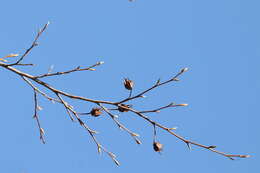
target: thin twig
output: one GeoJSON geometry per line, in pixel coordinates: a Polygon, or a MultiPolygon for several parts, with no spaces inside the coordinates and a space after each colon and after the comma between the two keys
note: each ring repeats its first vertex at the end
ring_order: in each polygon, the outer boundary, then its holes
{"type": "Polygon", "coordinates": [[[84,126],[84,129],[86,129],[92,138],[96,145],[97,145],[98,153],[101,153],[101,151],[105,152],[118,166],[120,165],[119,161],[116,160],[116,155],[113,153],[109,151],[103,146],[99,143],[95,136],[95,135],[97,132],[91,129],[81,120],[77,114],[78,113],[73,114],[76,116],[79,123],[83,128],[84,126]]]}
{"type": "Polygon", "coordinates": [[[38,45],[37,41],[41,35],[47,28],[50,23],[48,21],[47,24],[45,24],[43,28],[39,30],[39,33],[38,31],[37,35],[34,40],[32,44],[25,52],[20,58],[18,61],[12,64],[9,64],[9,66],[17,65],[23,60],[26,55],[28,55],[33,48],[38,45]]]}
{"type": "Polygon", "coordinates": [[[143,111],[139,111],[139,113],[151,113],[156,112],[154,113],[159,113],[160,111],[161,110],[172,107],[186,106],[189,104],[177,104],[171,103],[165,106],[160,107],[156,109],[143,111]]]}
{"type": "Polygon", "coordinates": [[[98,152],[100,153],[102,151],[106,153],[115,163],[116,164],[119,166],[120,165],[119,161],[116,160],[116,155],[113,153],[109,151],[103,146],[99,143],[95,136],[95,135],[97,132],[91,129],[81,120],[76,111],[74,111],[70,105],[64,101],[63,100],[59,94],[57,94],[57,95],[62,102],[65,107],[68,111],[68,112],[71,111],[74,115],[78,121],[81,126],[86,130],[87,130],[90,135],[97,146],[98,152]]]}
{"type": "Polygon", "coordinates": [[[60,101],[64,106],[71,120],[71,121],[75,121],[70,112],[75,113],[75,114],[77,113],[73,110],[72,106],[71,106],[66,102],[63,100],[59,93],[56,93],[56,94],[60,101]]]}
{"type": "Polygon", "coordinates": [[[159,80],[151,87],[145,90],[134,96],[130,97],[129,97],[118,102],[116,103],[119,104],[132,100],[137,98],[144,97],[144,93],[145,94],[150,91],[158,87],[174,81],[179,81],[178,77],[182,74],[187,71],[187,68],[185,68],[183,69],[172,78],[164,82],[160,82],[160,80],[159,80]]]}
{"type": "Polygon", "coordinates": [[[28,64],[23,64],[19,63],[21,64],[15,64],[18,66],[33,66],[35,65],[30,63],[28,64]]]}
{"type": "Polygon", "coordinates": [[[39,84],[43,86],[49,90],[55,93],[55,94],[58,93],[61,95],[68,97],[72,99],[80,100],[94,103],[98,103],[109,104],[114,105],[115,103],[113,102],[101,100],[97,100],[91,99],[85,97],[73,95],[57,89],[51,86],[47,83],[39,79],[34,76],[27,73],[25,73],[19,70],[4,63],[0,62],[0,66],[1,66],[21,76],[23,76],[30,79],[39,84]]]}
{"type": "Polygon", "coordinates": [[[39,121],[38,112],[39,107],[37,97],[37,92],[38,91],[34,90],[34,104],[35,102],[34,109],[34,113],[33,118],[35,118],[37,123],[38,129],[39,129],[40,139],[44,145],[46,142],[45,143],[44,133],[45,133],[43,128],[41,128],[40,119],[39,121]]]}
{"type": "Polygon", "coordinates": [[[91,115],[91,112],[87,112],[89,113],[76,113],[79,115],[91,115]]]}
{"type": "Polygon", "coordinates": [[[91,66],[86,68],[82,68],[79,66],[71,70],[60,72],[52,73],[48,73],[37,76],[34,77],[36,78],[40,78],[52,76],[59,75],[69,74],[70,73],[80,71],[88,71],[86,70],[94,71],[93,67],[99,66],[100,65],[104,63],[105,62],[97,62],[97,63],[91,66]]]}
{"type": "Polygon", "coordinates": [[[139,135],[139,134],[133,132],[126,127],[120,122],[117,120],[117,116],[111,113],[106,107],[101,104],[97,104],[112,118],[112,119],[116,124],[119,128],[125,131],[132,137],[133,137],[133,138],[137,144],[141,144],[141,141],[138,139],[139,135]]]}
{"type": "Polygon", "coordinates": [[[153,132],[154,130],[153,137],[153,142],[156,142],[157,135],[156,126],[157,125],[153,124],[153,132]]]}
{"type": "Polygon", "coordinates": [[[60,100],[58,100],[49,96],[45,93],[32,84],[33,83],[29,81],[26,77],[22,76],[21,76],[26,83],[28,84],[36,91],[49,100],[54,102],[58,102],[61,103],[60,100]]]}
{"type": "Polygon", "coordinates": [[[129,97],[128,97],[129,99],[132,95],[132,90],[130,90],[129,93],[129,97]]]}
{"type": "Polygon", "coordinates": [[[239,155],[229,154],[215,150],[215,145],[214,147],[210,146],[208,146],[201,144],[198,143],[187,139],[177,134],[172,131],[172,128],[168,128],[152,120],[148,117],[144,115],[138,111],[131,108],[127,108],[130,109],[128,110],[136,114],[142,118],[146,120],[153,125],[154,125],[166,131],[176,137],[182,141],[188,145],[186,146],[190,147],[191,144],[197,146],[211,151],[219,154],[229,158],[229,159],[233,159],[233,157],[246,158],[251,156],[248,155],[239,155]]]}

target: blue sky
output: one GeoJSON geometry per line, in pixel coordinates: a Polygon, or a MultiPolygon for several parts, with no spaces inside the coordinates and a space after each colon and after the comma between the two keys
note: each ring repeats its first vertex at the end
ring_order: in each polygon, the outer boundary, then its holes
{"type": "MultiPolygon", "coordinates": [[[[61,105],[51,103],[42,97],[39,101],[43,109],[40,113],[40,119],[46,133],[47,145],[40,144],[36,123],[32,118],[33,112],[33,92],[20,78],[4,69],[0,69],[1,83],[1,110],[0,133],[1,139],[0,172],[25,173],[62,172],[66,173],[73,172],[143,172],[173,171],[178,172],[234,172],[238,173],[257,172],[259,160],[259,115],[258,103],[260,83],[259,79],[260,49],[259,1],[233,0],[223,0],[215,1],[197,0],[175,1],[171,0],[157,1],[153,0],[129,2],[125,0],[52,1],[10,0],[1,2],[1,27],[0,31],[1,45],[0,49],[1,57],[11,53],[23,53],[30,45],[38,29],[48,21],[52,23],[39,40],[40,44],[23,62],[38,64],[34,67],[24,67],[20,69],[33,74],[45,73],[52,64],[55,71],[63,71],[80,65],[88,66],[100,61],[106,62],[94,72],[83,72],[45,79],[52,85],[71,93],[97,99],[116,101],[128,96],[122,85],[122,79],[127,76],[135,81],[134,93],[148,88],[159,78],[166,81],[184,67],[188,67],[189,71],[180,77],[180,81],[157,89],[148,94],[146,98],[131,102],[135,108],[141,110],[165,105],[171,102],[188,103],[188,107],[164,110],[159,114],[148,115],[153,119],[168,126],[177,126],[179,134],[206,145],[217,145],[219,150],[236,154],[249,154],[254,157],[246,159],[238,159],[234,161],[196,147],[189,151],[182,142],[162,131],[158,131],[158,138],[165,146],[162,154],[155,153],[152,148],[152,126],[133,114],[123,114],[119,119],[128,127],[141,135],[142,145],[137,146],[126,133],[118,129],[108,117],[93,118],[89,117],[82,118],[93,128],[101,133],[96,136],[107,148],[115,153],[122,164],[118,169],[106,154],[98,155],[96,147],[88,134],[77,124],[70,121],[61,105]]],[[[80,111],[88,111],[95,105],[67,99],[80,111]]]]}

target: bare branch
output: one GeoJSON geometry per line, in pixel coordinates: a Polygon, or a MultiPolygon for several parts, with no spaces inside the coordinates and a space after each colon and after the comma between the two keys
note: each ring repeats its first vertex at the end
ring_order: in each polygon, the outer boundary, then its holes
{"type": "Polygon", "coordinates": [[[43,128],[41,126],[38,114],[39,107],[37,97],[37,93],[35,89],[34,91],[34,104],[35,102],[34,107],[34,113],[33,118],[35,118],[37,123],[38,129],[39,129],[40,139],[44,145],[46,142],[45,143],[44,133],[45,133],[43,128]]]}
{"type": "Polygon", "coordinates": [[[247,158],[251,156],[247,155],[241,155],[227,154],[223,152],[218,151],[214,149],[215,147],[203,145],[193,141],[187,139],[177,134],[172,131],[172,128],[168,128],[152,120],[138,111],[133,109],[129,108],[129,112],[130,111],[136,114],[142,118],[146,120],[153,125],[158,127],[166,131],[179,139],[188,145],[189,149],[191,144],[192,145],[200,147],[211,151],[219,154],[229,158],[232,159],[234,158],[232,157],[247,158]]]}
{"type": "Polygon", "coordinates": [[[74,121],[74,119],[71,114],[70,112],[74,113],[72,114],[76,114],[76,113],[73,109],[73,107],[68,104],[68,103],[63,100],[59,93],[56,93],[56,94],[60,101],[64,106],[71,120],[74,121]]]}
{"type": "Polygon", "coordinates": [[[40,90],[29,81],[26,77],[22,76],[21,76],[26,83],[28,84],[36,91],[49,100],[55,102],[57,102],[62,103],[60,101],[47,95],[47,94],[40,90]]]}
{"type": "MultiPolygon", "coordinates": [[[[183,69],[176,75],[171,79],[161,83],[158,79],[155,85],[148,89],[140,93],[135,96],[131,97],[119,102],[114,102],[98,100],[94,100],[79,96],[72,95],[56,89],[52,87],[48,84],[36,78],[36,77],[20,71],[3,63],[0,62],[0,66],[1,66],[21,76],[21,77],[28,78],[43,86],[56,94],[60,100],[60,101],[65,107],[67,111],[68,112],[72,112],[76,117],[80,124],[88,130],[88,131],[91,135],[94,141],[95,141],[95,139],[92,132],[83,122],[78,116],[76,112],[65,102],[64,102],[60,96],[61,95],[68,97],[72,99],[80,100],[95,103],[101,106],[101,104],[106,104],[118,106],[118,110],[120,109],[119,108],[133,112],[139,116],[146,120],[152,124],[168,132],[176,137],[186,143],[190,149],[190,145],[194,145],[199,147],[204,148],[227,157],[233,159],[233,157],[238,157],[243,158],[250,157],[247,155],[232,155],[221,152],[214,149],[208,146],[197,143],[186,139],[180,136],[173,132],[172,133],[172,128],[168,128],[154,121],[153,121],[143,114],[144,113],[154,112],[158,112],[158,110],[164,109],[170,107],[182,106],[186,106],[186,104],[170,104],[166,106],[158,108],[154,110],[146,111],[138,111],[131,108],[132,107],[125,106],[121,103],[125,102],[141,97],[146,93],[158,87],[159,86],[164,85],[170,82],[179,80],[177,78],[177,77],[187,70],[183,69]]],[[[104,106],[103,108],[111,117],[116,122],[118,126],[122,128],[130,134],[136,141],[138,143],[136,139],[135,133],[131,132],[116,120],[114,115],[110,113],[108,109],[104,109],[104,106]]],[[[100,148],[100,144],[96,142],[96,143],[99,149],[100,148]]]]}
{"type": "Polygon", "coordinates": [[[63,104],[68,111],[68,112],[71,111],[74,115],[78,121],[81,126],[86,130],[87,130],[90,135],[97,146],[97,149],[99,153],[102,151],[106,153],[119,167],[120,163],[116,160],[116,158],[115,154],[114,154],[106,149],[106,148],[99,143],[95,136],[95,135],[97,132],[89,128],[80,118],[76,112],[76,111],[73,110],[72,106],[71,106],[67,103],[63,101],[61,97],[60,97],[58,93],[57,95],[63,103],[63,104]]]}
{"type": "Polygon", "coordinates": [[[179,81],[178,77],[189,69],[185,68],[183,69],[172,78],[164,82],[160,82],[160,80],[159,80],[151,87],[143,91],[136,95],[125,99],[121,101],[117,102],[117,104],[119,104],[132,100],[137,98],[144,97],[144,93],[145,94],[150,91],[158,87],[174,81],[179,81]]]}
{"type": "Polygon", "coordinates": [[[40,85],[41,85],[47,89],[55,93],[55,94],[58,93],[61,95],[68,97],[72,99],[80,100],[94,103],[98,103],[109,104],[114,105],[115,103],[114,102],[99,100],[90,99],[85,97],[73,95],[57,89],[51,86],[47,83],[42,81],[43,80],[38,79],[34,76],[23,72],[11,66],[4,63],[0,62],[0,66],[4,67],[4,68],[13,72],[21,76],[23,76],[32,80],[40,85]]]}
{"type": "Polygon", "coordinates": [[[153,113],[151,112],[159,113],[160,111],[161,110],[172,107],[186,106],[189,104],[177,104],[171,103],[165,106],[161,107],[160,107],[156,109],[151,110],[141,111],[138,113],[153,113]]]}
{"type": "Polygon", "coordinates": [[[38,31],[37,35],[34,40],[32,44],[25,52],[20,58],[18,61],[12,64],[9,64],[9,66],[17,65],[23,60],[25,56],[29,54],[34,47],[38,45],[38,44],[37,42],[42,33],[46,30],[49,24],[49,22],[46,24],[45,24],[43,28],[39,30],[39,33],[38,31]]]}
{"type": "Polygon", "coordinates": [[[92,130],[79,118],[77,114],[74,115],[78,118],[77,119],[81,126],[85,128],[88,132],[97,146],[98,153],[101,153],[101,151],[105,152],[119,167],[120,163],[116,160],[116,158],[115,154],[109,151],[103,146],[99,143],[95,136],[95,135],[97,132],[92,130]]]}
{"type": "MultiPolygon", "coordinates": [[[[148,122],[153,126],[153,147],[156,152],[160,152],[162,150],[163,144],[159,143],[156,138],[157,130],[161,129],[167,132],[182,141],[191,149],[191,145],[206,149],[231,159],[232,160],[237,157],[238,158],[246,158],[250,155],[245,155],[229,154],[216,150],[216,146],[211,145],[209,146],[198,143],[187,139],[172,131],[176,128],[169,128],[157,122],[152,120],[144,114],[150,113],[159,112],[164,109],[172,107],[187,106],[187,104],[176,104],[172,103],[155,109],[142,111],[137,110],[133,109],[131,105],[125,103],[138,98],[144,97],[144,95],[159,87],[167,84],[171,82],[179,81],[178,77],[188,70],[187,68],[184,68],[173,77],[170,79],[163,82],[162,83],[160,79],[156,81],[156,83],[149,88],[133,96],[132,97],[132,93],[134,82],[125,77],[124,81],[124,85],[126,89],[130,91],[128,98],[116,102],[103,100],[96,100],[88,98],[81,96],[74,95],[58,89],[54,87],[40,79],[46,77],[63,75],[79,71],[94,70],[93,68],[102,64],[104,62],[99,62],[89,67],[85,68],[77,67],[71,70],[60,72],[42,74],[37,76],[26,73],[19,70],[13,67],[14,65],[21,66],[29,66],[34,64],[22,64],[21,62],[25,56],[29,54],[34,47],[38,45],[37,40],[46,29],[49,23],[47,23],[38,33],[34,40],[32,44],[25,52],[17,62],[12,64],[7,64],[0,61],[0,66],[18,75],[33,89],[34,95],[34,118],[36,119],[40,134],[40,138],[43,143],[45,143],[44,135],[44,131],[40,123],[38,113],[39,108],[38,101],[37,93],[41,94],[44,97],[51,101],[59,103],[63,105],[69,116],[72,121],[77,121],[89,134],[96,145],[99,153],[102,151],[106,153],[117,165],[120,165],[116,158],[115,154],[109,151],[99,143],[95,135],[97,132],[91,129],[78,115],[92,115],[93,117],[97,117],[102,113],[101,109],[105,112],[110,116],[117,126],[128,133],[134,139],[137,144],[141,144],[141,142],[138,138],[139,135],[135,133],[130,130],[117,119],[117,116],[110,112],[112,110],[116,110],[122,113],[127,112],[131,112],[148,122]],[[65,101],[66,98],[97,104],[100,107],[96,108],[92,108],[91,112],[85,113],[79,113],[74,109],[72,105],[65,101]],[[58,98],[53,98],[46,94],[45,92],[38,89],[38,85],[42,87],[47,91],[49,91],[54,94],[58,98]],[[117,108],[108,109],[106,106],[109,105],[117,108]]],[[[1,59],[4,61],[6,57],[14,57],[19,55],[17,54],[11,54],[1,59]]]]}
{"type": "Polygon", "coordinates": [[[101,104],[97,104],[112,118],[112,119],[116,124],[119,128],[125,131],[133,137],[133,138],[137,144],[141,144],[141,142],[138,138],[139,135],[138,134],[133,132],[130,130],[117,120],[117,116],[112,114],[106,107],[101,104]]]}
{"type": "Polygon", "coordinates": [[[23,64],[19,63],[21,64],[15,64],[18,66],[34,66],[34,64],[29,64],[31,63],[27,64],[23,64]]]}
{"type": "Polygon", "coordinates": [[[79,66],[71,70],[65,71],[63,72],[49,73],[37,76],[34,77],[37,78],[41,78],[45,77],[54,76],[68,74],[74,72],[81,71],[85,71],[90,70],[88,71],[92,71],[96,70],[92,68],[100,65],[104,63],[105,62],[97,62],[97,63],[91,66],[86,68],[82,68],[79,66]]]}

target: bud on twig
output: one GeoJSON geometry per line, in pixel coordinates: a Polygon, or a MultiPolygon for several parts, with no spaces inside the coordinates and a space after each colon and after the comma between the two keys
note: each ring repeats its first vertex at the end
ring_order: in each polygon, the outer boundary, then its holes
{"type": "Polygon", "coordinates": [[[142,144],[140,140],[139,139],[135,139],[136,143],[138,144],[142,144]]]}
{"type": "Polygon", "coordinates": [[[215,146],[211,145],[213,146],[208,146],[209,149],[213,149],[217,147],[215,146]]]}
{"type": "Polygon", "coordinates": [[[41,106],[37,106],[37,110],[39,110],[39,111],[43,109],[41,106]]]}
{"type": "Polygon", "coordinates": [[[128,79],[129,78],[125,78],[124,81],[124,85],[127,90],[132,90],[134,85],[134,82],[133,81],[128,79]]]}
{"type": "Polygon", "coordinates": [[[102,114],[102,112],[100,108],[93,108],[90,113],[92,116],[97,117],[102,114]]]}
{"type": "Polygon", "coordinates": [[[177,128],[178,127],[174,127],[170,128],[167,129],[171,130],[176,130],[177,128]]]}
{"type": "Polygon", "coordinates": [[[40,128],[40,132],[41,134],[45,134],[45,132],[43,128],[40,128]]]}
{"type": "Polygon", "coordinates": [[[100,152],[102,151],[100,145],[98,144],[97,150],[98,148],[98,153],[102,153],[100,152]]]}
{"type": "Polygon", "coordinates": [[[158,79],[155,85],[158,86],[160,83],[160,79],[158,79]]]}
{"type": "Polygon", "coordinates": [[[189,68],[183,68],[181,71],[181,73],[183,73],[189,70],[187,69],[189,68]]]}
{"type": "Polygon", "coordinates": [[[188,106],[188,104],[178,104],[175,106],[188,106]]]}
{"type": "Polygon", "coordinates": [[[119,160],[118,162],[115,158],[112,158],[116,165],[119,166],[120,166],[119,160]]]}
{"type": "Polygon", "coordinates": [[[104,64],[104,61],[101,61],[96,64],[100,65],[104,64]]]}

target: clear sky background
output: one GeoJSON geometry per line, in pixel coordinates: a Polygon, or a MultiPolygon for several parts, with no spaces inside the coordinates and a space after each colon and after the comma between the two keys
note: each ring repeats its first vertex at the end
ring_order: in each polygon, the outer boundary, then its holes
{"type": "MultiPolygon", "coordinates": [[[[220,0],[216,1],[200,0],[186,0],[182,1],[168,0],[137,0],[133,3],[126,0],[44,1],[22,0],[1,1],[0,56],[4,56],[10,53],[23,53],[30,45],[38,29],[48,21],[52,23],[39,40],[40,44],[23,62],[38,64],[34,67],[25,67],[20,69],[33,74],[45,73],[52,64],[55,71],[63,71],[80,65],[88,66],[100,61],[106,62],[94,72],[81,72],[59,77],[51,77],[45,81],[58,88],[74,94],[92,98],[116,101],[126,97],[129,93],[122,87],[122,79],[127,76],[135,81],[134,93],[148,88],[159,78],[166,81],[184,67],[189,67],[189,71],[180,77],[180,82],[161,87],[148,94],[146,98],[133,101],[134,108],[141,110],[165,105],[171,102],[188,103],[188,107],[164,110],[159,114],[151,114],[150,117],[170,127],[178,126],[178,133],[188,138],[207,145],[217,145],[219,150],[236,154],[251,154],[251,158],[232,161],[224,157],[196,147],[189,151],[184,143],[162,131],[158,131],[158,138],[164,145],[164,150],[161,155],[152,150],[152,126],[135,115],[126,113],[119,118],[127,127],[140,134],[143,144],[138,146],[125,132],[118,129],[108,117],[91,118],[83,117],[84,121],[91,127],[101,133],[96,136],[108,149],[116,154],[121,166],[117,167],[106,154],[98,155],[96,147],[88,134],[76,123],[72,123],[61,105],[51,103],[42,97],[39,101],[43,109],[40,113],[40,119],[46,133],[47,145],[41,144],[36,123],[33,117],[33,91],[17,75],[0,68],[1,84],[0,113],[1,117],[0,126],[0,172],[29,173],[61,172],[65,173],[102,172],[169,172],[242,173],[259,171],[259,130],[259,109],[260,37],[259,10],[260,2],[256,0],[220,0]]],[[[68,100],[78,111],[88,111],[95,105],[68,100]]]]}

